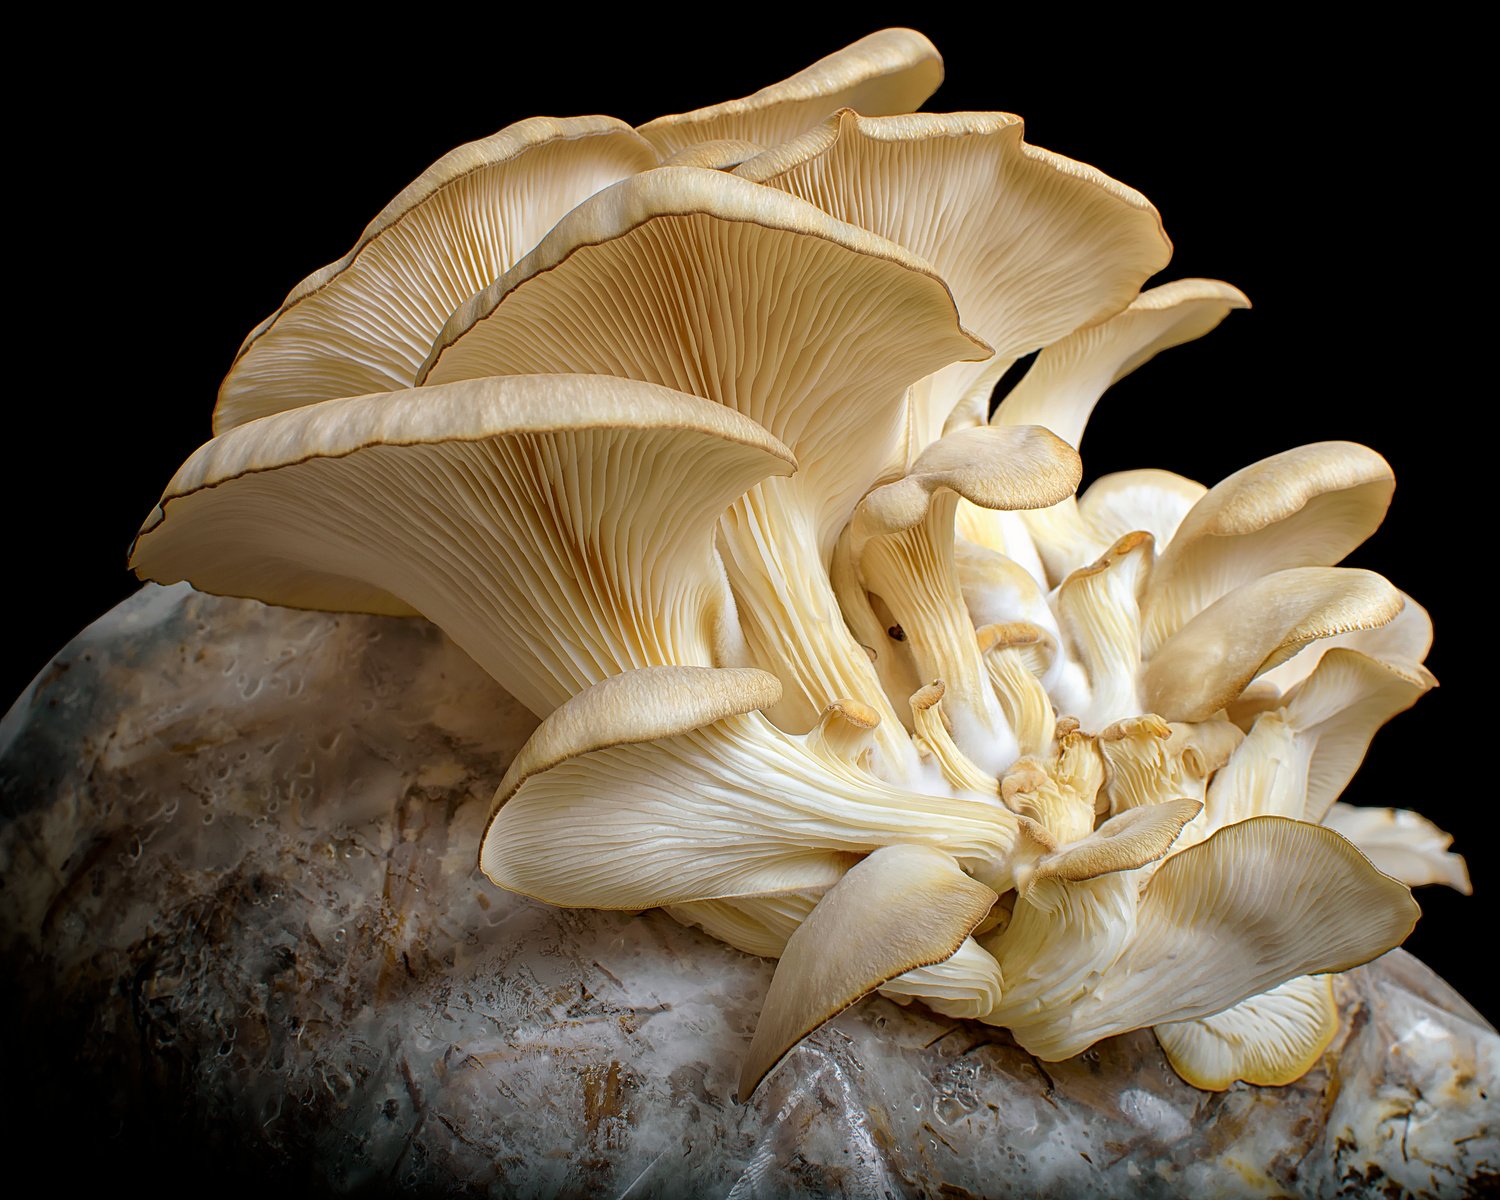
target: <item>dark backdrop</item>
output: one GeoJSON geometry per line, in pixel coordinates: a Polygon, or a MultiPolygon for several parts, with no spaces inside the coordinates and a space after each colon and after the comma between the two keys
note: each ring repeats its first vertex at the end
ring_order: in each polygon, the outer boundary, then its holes
{"type": "Polygon", "coordinates": [[[1384,573],[1431,608],[1438,632],[1430,663],[1444,686],[1384,730],[1348,798],[1417,808],[1453,831],[1477,878],[1472,900],[1435,888],[1418,893],[1427,915],[1409,945],[1495,1017],[1497,994],[1468,950],[1492,936],[1498,883],[1481,679],[1491,664],[1490,635],[1465,608],[1492,524],[1469,481],[1480,462],[1480,398],[1462,376],[1467,334],[1461,288],[1482,247],[1462,132],[1463,72],[1443,37],[1429,30],[1321,27],[1218,10],[1227,33],[1125,20],[1106,25],[1071,6],[1057,18],[960,21],[911,7],[824,18],[722,8],[602,24],[558,7],[528,26],[442,8],[376,27],[246,29],[230,40],[136,23],[62,30],[34,53],[47,81],[18,113],[17,243],[10,329],[20,370],[9,404],[10,636],[2,691],[12,697],[58,646],[137,586],[123,567],[130,539],[178,463],[207,435],[216,386],[243,336],[302,276],[343,254],[382,205],[442,152],[526,116],[607,112],[633,122],[747,93],[880,26],[906,23],[925,30],[945,55],[949,80],[927,108],[1012,110],[1027,118],[1029,141],[1097,166],[1145,193],[1160,209],[1177,254],[1162,278],[1215,275],[1243,287],[1255,304],[1205,340],[1169,352],[1110,393],[1082,445],[1088,477],[1129,466],[1161,466],[1210,482],[1257,458],[1305,441],[1344,437],[1371,444],[1393,462],[1399,485],[1388,524],[1353,560],[1384,573]]]}

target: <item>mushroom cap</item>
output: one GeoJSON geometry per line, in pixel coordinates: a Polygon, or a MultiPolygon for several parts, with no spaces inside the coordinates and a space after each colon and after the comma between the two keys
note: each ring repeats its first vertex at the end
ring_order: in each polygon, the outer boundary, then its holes
{"type": "Polygon", "coordinates": [[[753,418],[792,448],[801,466],[794,488],[808,491],[829,548],[854,503],[874,481],[903,426],[905,389],[910,383],[956,358],[988,358],[990,348],[960,328],[950,292],[929,264],[894,243],[830,217],[806,201],[714,171],[680,166],[646,172],[605,190],[573,209],[517,267],[460,308],[447,324],[419,378],[428,384],[498,374],[584,371],[648,380],[724,403],[753,418]]]}
{"type": "Polygon", "coordinates": [[[880,985],[914,968],[938,963],[952,956],[999,898],[992,890],[965,875],[951,857],[926,846],[891,846],[873,852],[834,885],[791,936],[777,966],[740,1078],[738,1097],[746,1102],[767,1073],[806,1035],[880,985]]]}
{"type": "Polygon", "coordinates": [[[607,116],[530,119],[445,154],[378,214],[345,256],[295,286],[278,311],[249,333],[219,390],[213,426],[216,433],[268,414],[321,401],[412,386],[438,332],[455,308],[513,266],[562,215],[598,189],[657,164],[655,150],[624,123],[607,116]]]}
{"type": "Polygon", "coordinates": [[[665,664],[714,665],[734,611],[713,545],[714,525],[726,505],[752,484],[795,467],[789,451],[757,424],[721,406],[650,384],[578,375],[495,378],[328,402],[275,415],[232,430],[203,446],[179,471],[137,540],[131,563],[142,577],[297,607],[428,616],[539,716],[592,682],[626,669],[665,664]]]}
{"type": "Polygon", "coordinates": [[[874,118],[846,110],[802,136],[734,168],[736,174],[801,196],[837,217],[899,243],[932,263],[951,287],[966,325],[995,348],[995,358],[981,363],[956,362],[923,381],[913,395],[908,462],[943,432],[950,419],[968,425],[985,423],[990,390],[1014,359],[1118,312],[1134,298],[1143,282],[1167,263],[1171,249],[1156,211],[1142,195],[1090,167],[1026,144],[1021,119],[1005,113],[905,114],[874,118]]]}
{"type": "Polygon", "coordinates": [[[1162,645],[1147,667],[1144,680],[1145,707],[1170,720],[1201,721],[1234,700],[1255,677],[1287,660],[1309,642],[1356,630],[1378,627],[1392,620],[1401,609],[1401,595],[1383,577],[1358,568],[1302,567],[1279,571],[1233,590],[1197,615],[1162,645]]]}
{"type": "Polygon", "coordinates": [[[867,113],[899,113],[914,110],[937,89],[943,78],[942,59],[929,39],[911,29],[889,28],[869,35],[829,55],[792,76],[744,98],[656,119],[639,127],[638,132],[660,150],[664,157],[700,142],[738,140],[775,147],[845,106],[867,113]]]}

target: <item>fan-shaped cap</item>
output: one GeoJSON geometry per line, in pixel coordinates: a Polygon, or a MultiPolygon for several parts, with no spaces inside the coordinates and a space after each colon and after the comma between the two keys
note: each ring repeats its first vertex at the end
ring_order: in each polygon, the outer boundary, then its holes
{"type": "Polygon", "coordinates": [[[1085,327],[1046,347],[997,409],[993,420],[998,424],[1043,424],[1075,447],[1081,444],[1085,426],[1099,398],[1109,387],[1164,350],[1210,333],[1233,309],[1249,308],[1249,300],[1236,288],[1217,280],[1184,279],[1143,292],[1109,320],[1085,327]]]}
{"type": "Polygon", "coordinates": [[[1373,628],[1394,619],[1401,607],[1401,596],[1386,580],[1371,572],[1351,568],[1303,567],[1280,571],[1233,590],[1192,619],[1163,645],[1147,666],[1144,683],[1145,707],[1171,720],[1202,720],[1230,702],[1258,675],[1291,657],[1308,642],[1358,629],[1373,628]]]}
{"type": "Polygon", "coordinates": [[[249,334],[220,389],[214,428],[218,433],[263,415],[326,400],[412,386],[438,332],[456,307],[495,280],[523,256],[560,217],[598,189],[657,164],[655,150],[621,121],[606,116],[559,119],[534,117],[449,152],[406,188],[371,222],[349,254],[305,279],[290,293],[279,310],[249,334]]]}
{"type": "Polygon", "coordinates": [[[522,786],[526,779],[580,755],[618,745],[654,741],[774,704],[780,695],[780,684],[772,675],[750,668],[720,668],[689,666],[662,666],[636,669],[606,678],[571,698],[547,715],[513,759],[492,801],[492,814],[522,786]]]}
{"type": "Polygon", "coordinates": [[[1390,467],[1380,455],[1353,442],[1322,442],[1279,453],[1236,472],[1209,490],[1187,513],[1157,561],[1143,605],[1145,652],[1149,655],[1195,615],[1235,587],[1282,569],[1336,564],[1372,534],[1384,518],[1395,484],[1390,467]]]}
{"type": "Polygon", "coordinates": [[[1346,837],[1382,871],[1410,886],[1444,884],[1466,895],[1473,894],[1465,858],[1449,850],[1453,837],[1417,813],[1401,809],[1353,806],[1335,802],[1324,816],[1325,825],[1346,837]]]}
{"type": "Polygon", "coordinates": [[[820,523],[841,523],[878,473],[887,449],[901,433],[903,390],[915,379],[958,357],[987,358],[989,348],[961,330],[951,296],[929,265],[893,243],[841,222],[800,200],[713,170],[662,168],[624,181],[578,206],[515,268],[453,315],[420,378],[429,383],[498,374],[584,371],[646,380],[719,401],[753,418],[792,448],[800,464],[796,488],[807,493],[820,523]]]}
{"type": "MultiPolygon", "coordinates": [[[[791,196],[714,171],[683,167],[647,172],[594,196],[565,217],[532,254],[449,322],[427,380],[535,371],[594,371],[666,384],[723,403],[753,418],[792,448],[800,464],[796,478],[757,490],[727,514],[720,528],[726,569],[741,606],[749,660],[781,677],[786,692],[773,717],[788,729],[807,730],[830,701],[849,695],[879,704],[880,682],[845,626],[828,581],[828,559],[852,507],[874,482],[904,430],[904,394],[908,383],[956,357],[987,355],[988,349],[961,331],[949,292],[928,266],[898,246],[842,222],[791,196]]],[[[877,736],[883,757],[895,765],[910,754],[895,714],[884,710],[877,736]]]]}
{"type": "Polygon", "coordinates": [[[937,438],[956,407],[977,398],[973,423],[983,423],[990,389],[1012,360],[1125,308],[1145,280],[1166,264],[1171,250],[1155,209],[1139,194],[1090,167],[1025,144],[1020,118],[1000,113],[921,114],[869,117],[846,111],[796,140],[740,165],[734,173],[799,195],[838,217],[895,241],[930,261],[952,288],[966,326],[995,347],[993,361],[951,365],[913,390],[911,457],[937,438]]]}
{"type": "Polygon", "coordinates": [[[1019,1043],[1046,1061],[1069,1057],[1103,1037],[1142,1027],[1210,1016],[1298,976],[1346,970],[1373,958],[1405,939],[1420,912],[1407,888],[1377,871],[1352,845],[1328,829],[1280,817],[1257,817],[1225,827],[1205,841],[1168,857],[1156,872],[1135,910],[1090,906],[1091,920],[1079,923],[1084,901],[1115,875],[1079,884],[1047,879],[1034,889],[1051,908],[1032,906],[1021,930],[1015,918],[1001,941],[1014,943],[996,950],[1006,980],[1030,978],[1027,961],[1043,954],[1084,959],[1098,973],[1092,986],[1079,989],[1076,976],[1061,978],[1061,991],[1048,979],[1025,1009],[1006,1013],[1019,1043]],[[1090,954],[1092,940],[1100,943],[1108,961],[1090,954]]]}
{"type": "Polygon", "coordinates": [[[716,404],[647,384],[582,375],[493,379],[336,401],[279,414],[230,431],[204,446],[179,471],[137,542],[131,563],[143,577],[165,582],[187,579],[203,590],[307,608],[427,615],[532,710],[542,715],[588,684],[635,666],[715,663],[732,609],[712,540],[715,521],[728,503],[758,480],[793,469],[791,453],[756,424],[716,404]]]}
{"type": "Polygon", "coordinates": [[[925,846],[892,846],[873,852],[835,885],[790,938],[775,972],[742,1073],[737,1094],[747,1101],[766,1074],[806,1035],[877,987],[911,969],[943,961],[953,955],[998,899],[995,892],[965,875],[951,857],[925,846]]]}
{"type": "Polygon", "coordinates": [[[902,479],[873,490],[858,504],[852,520],[853,550],[857,556],[870,538],[912,529],[927,520],[935,495],[946,490],[983,508],[1012,510],[1047,507],[1074,493],[1083,471],[1076,451],[1045,429],[1034,426],[956,430],[926,448],[902,479]]]}
{"type": "Polygon", "coordinates": [[[1317,1063],[1337,1032],[1338,1018],[1330,976],[1301,976],[1216,1014],[1192,1021],[1157,1024],[1153,1030],[1174,1069],[1186,1081],[1199,1089],[1223,1091],[1238,1079],[1257,1086],[1283,1086],[1300,1078],[1317,1063]]]}
{"type": "Polygon", "coordinates": [[[793,137],[843,107],[874,114],[910,112],[934,92],[943,79],[942,59],[928,38],[910,29],[892,28],[875,32],[824,58],[792,76],[744,98],[656,119],[638,128],[640,133],[667,156],[695,143],[727,139],[745,140],[772,147],[793,137]]]}
{"type": "Polygon", "coordinates": [[[1188,798],[1129,808],[1107,821],[1091,834],[1041,858],[1032,878],[1038,880],[1055,876],[1068,881],[1085,881],[1109,873],[1139,869],[1164,857],[1183,829],[1203,808],[1199,802],[1188,798]]]}
{"type": "Polygon", "coordinates": [[[1098,478],[1077,500],[1079,515],[1097,537],[1116,540],[1134,531],[1144,531],[1151,534],[1157,546],[1165,546],[1172,539],[1185,516],[1208,490],[1202,484],[1165,470],[1147,468],[1113,473],[1098,478]]]}

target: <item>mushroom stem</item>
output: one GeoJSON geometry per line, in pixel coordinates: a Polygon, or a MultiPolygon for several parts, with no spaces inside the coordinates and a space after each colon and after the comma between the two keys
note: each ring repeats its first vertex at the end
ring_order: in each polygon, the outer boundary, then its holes
{"type": "Polygon", "coordinates": [[[879,720],[873,731],[876,774],[894,781],[911,778],[918,772],[917,757],[901,721],[891,707],[867,653],[848,629],[829,581],[829,566],[820,550],[811,516],[780,488],[754,488],[731,507],[721,521],[720,546],[752,661],[782,679],[783,699],[765,712],[775,725],[790,732],[804,732],[816,725],[827,706],[845,697],[857,697],[873,708],[879,720]]]}
{"type": "Polygon", "coordinates": [[[953,724],[954,741],[979,767],[995,775],[1017,757],[1017,743],[994,692],[962,594],[953,553],[953,519],[959,497],[955,491],[942,490],[933,495],[926,519],[908,529],[869,540],[860,563],[870,585],[887,603],[904,632],[921,678],[942,680],[945,686],[944,709],[953,724]]]}

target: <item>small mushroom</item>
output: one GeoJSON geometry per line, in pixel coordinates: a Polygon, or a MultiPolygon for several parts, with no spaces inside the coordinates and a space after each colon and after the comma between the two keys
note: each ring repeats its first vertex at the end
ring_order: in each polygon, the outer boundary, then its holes
{"type": "Polygon", "coordinates": [[[884,983],[912,969],[949,959],[999,898],[993,891],[965,875],[951,857],[924,846],[891,846],[872,853],[828,892],[790,938],[774,975],[740,1079],[739,1099],[748,1100],[764,1077],[796,1043],[821,1024],[884,983]]]}

